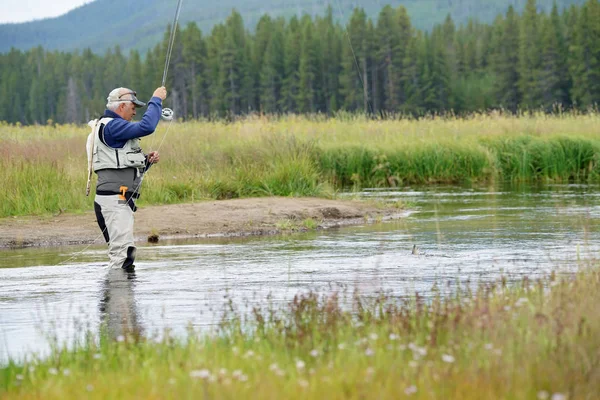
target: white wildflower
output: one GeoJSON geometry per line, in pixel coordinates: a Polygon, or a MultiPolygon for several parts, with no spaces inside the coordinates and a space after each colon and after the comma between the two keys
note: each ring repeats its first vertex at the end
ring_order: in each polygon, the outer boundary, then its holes
{"type": "Polygon", "coordinates": [[[317,349],[313,349],[310,353],[311,356],[315,358],[319,356],[319,351],[317,349]]]}
{"type": "Polygon", "coordinates": [[[417,392],[417,389],[415,385],[410,385],[412,386],[407,387],[404,391],[406,395],[411,395],[417,392]]]}
{"type": "Polygon", "coordinates": [[[374,341],[378,339],[378,335],[375,333],[371,333],[369,336],[370,339],[374,341]]]}
{"type": "Polygon", "coordinates": [[[374,355],[374,351],[370,348],[367,348],[365,351],[365,355],[369,357],[374,355]]]}
{"type": "Polygon", "coordinates": [[[419,365],[418,364],[416,361],[412,360],[410,361],[409,361],[408,365],[413,368],[415,368],[419,365]]]}
{"type": "Polygon", "coordinates": [[[97,353],[93,355],[93,358],[97,360],[102,358],[102,355],[99,353],[97,353]]]}
{"type": "Polygon", "coordinates": [[[222,376],[223,376],[227,375],[228,371],[227,369],[223,368],[222,367],[219,371],[219,375],[222,376]]]}
{"type": "Polygon", "coordinates": [[[190,371],[190,377],[195,378],[208,379],[211,375],[210,371],[206,369],[202,369],[200,370],[194,370],[190,371]]]}
{"type": "Polygon", "coordinates": [[[549,397],[549,393],[545,391],[539,391],[537,394],[537,399],[540,400],[547,400],[549,397]]]}
{"type": "Polygon", "coordinates": [[[53,375],[57,375],[58,374],[58,370],[55,368],[49,368],[48,372],[53,375]]]}
{"type": "Polygon", "coordinates": [[[119,335],[119,337],[118,335],[116,339],[117,341],[118,342],[123,342],[125,341],[125,337],[123,335],[119,335]]]}
{"type": "Polygon", "coordinates": [[[86,389],[89,393],[90,392],[94,390],[94,386],[90,384],[89,383],[86,387],[86,389]]]}
{"type": "Polygon", "coordinates": [[[305,367],[305,363],[301,360],[297,360],[296,363],[296,368],[299,370],[303,370],[305,367]]]}
{"type": "Polygon", "coordinates": [[[447,363],[452,363],[456,360],[455,359],[452,355],[444,354],[442,356],[442,360],[447,363]]]}
{"type": "Polygon", "coordinates": [[[301,387],[306,388],[309,386],[309,382],[307,380],[301,379],[298,382],[298,383],[301,387]]]}
{"type": "Polygon", "coordinates": [[[567,395],[560,393],[554,393],[551,398],[551,400],[567,400],[567,395]]]}
{"type": "Polygon", "coordinates": [[[389,336],[389,340],[394,341],[399,339],[399,336],[397,334],[391,333],[389,336]]]}
{"type": "Polygon", "coordinates": [[[68,376],[70,375],[70,371],[69,369],[65,369],[64,371],[63,369],[63,374],[64,376],[68,376]]]}
{"type": "Polygon", "coordinates": [[[346,348],[346,344],[345,343],[342,343],[338,344],[338,349],[340,350],[344,350],[346,348]]]}
{"type": "Polygon", "coordinates": [[[279,368],[277,363],[272,363],[269,368],[270,371],[274,371],[278,369],[279,368]]]}
{"type": "Polygon", "coordinates": [[[14,377],[18,380],[23,380],[24,378],[25,377],[21,374],[18,374],[14,377]]]}
{"type": "Polygon", "coordinates": [[[489,343],[488,343],[484,345],[484,348],[487,350],[493,350],[493,344],[489,343]]]}
{"type": "Polygon", "coordinates": [[[246,352],[245,357],[246,358],[251,358],[255,355],[254,351],[250,350],[246,352]]]}

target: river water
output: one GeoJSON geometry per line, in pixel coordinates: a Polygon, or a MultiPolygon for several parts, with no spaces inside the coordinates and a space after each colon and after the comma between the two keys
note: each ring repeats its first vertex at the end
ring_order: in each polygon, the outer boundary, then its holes
{"type": "Polygon", "coordinates": [[[47,355],[50,341],[69,342],[87,330],[96,332],[101,322],[106,322],[116,336],[133,328],[148,336],[158,335],[168,327],[175,335],[184,334],[189,326],[201,329],[218,324],[225,302],[231,301],[244,311],[254,305],[283,304],[299,293],[314,290],[324,293],[355,290],[367,295],[384,291],[393,296],[406,296],[416,292],[429,295],[435,283],[449,291],[457,284],[488,282],[505,275],[510,280],[540,276],[552,271],[567,273],[597,258],[600,247],[600,186],[586,185],[474,187],[434,186],[393,191],[370,190],[349,195],[403,203],[407,212],[398,221],[265,238],[221,239],[172,242],[139,246],[136,276],[128,277],[120,271],[107,272],[105,246],[0,251],[0,363],[34,354],[47,355]],[[416,244],[418,255],[411,251],[416,244]]]}

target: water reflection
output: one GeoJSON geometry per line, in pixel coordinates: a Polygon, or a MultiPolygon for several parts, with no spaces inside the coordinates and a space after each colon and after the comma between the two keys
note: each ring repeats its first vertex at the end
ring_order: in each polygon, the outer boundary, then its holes
{"type": "Polygon", "coordinates": [[[134,290],[136,282],[136,277],[135,273],[128,273],[120,269],[110,269],[105,280],[103,288],[103,294],[100,300],[100,310],[101,324],[103,332],[110,338],[118,340],[137,340],[143,335],[143,331],[140,321],[134,290]]]}

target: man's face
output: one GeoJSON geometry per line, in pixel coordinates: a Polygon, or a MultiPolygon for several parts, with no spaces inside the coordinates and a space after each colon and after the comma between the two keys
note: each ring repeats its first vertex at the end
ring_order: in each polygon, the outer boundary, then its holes
{"type": "Polygon", "coordinates": [[[118,114],[124,119],[128,121],[132,121],[133,118],[136,114],[136,107],[133,102],[125,102],[121,103],[118,110],[119,110],[118,114]]]}

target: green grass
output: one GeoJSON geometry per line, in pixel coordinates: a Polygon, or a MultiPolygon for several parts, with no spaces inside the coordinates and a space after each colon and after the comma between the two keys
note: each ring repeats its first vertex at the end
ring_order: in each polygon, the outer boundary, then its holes
{"type": "Polygon", "coordinates": [[[231,310],[226,313],[218,331],[211,333],[190,332],[186,339],[167,338],[160,341],[139,339],[135,334],[114,341],[105,336],[99,341],[92,338],[71,350],[55,349],[49,357],[24,363],[11,363],[0,370],[0,397],[29,399],[102,398],[215,398],[320,399],[325,398],[506,399],[532,399],[563,395],[570,399],[592,399],[600,392],[600,322],[598,305],[600,301],[600,271],[597,266],[560,279],[553,274],[537,281],[525,280],[510,286],[503,280],[471,290],[464,288],[443,297],[439,288],[432,300],[416,296],[400,299],[384,295],[367,298],[355,294],[323,297],[314,294],[298,295],[287,307],[256,309],[247,316],[231,310]]]}
{"type": "MultiPolygon", "coordinates": [[[[167,135],[167,125],[161,123],[155,135],[142,140],[144,150],[160,149],[162,162],[151,170],[144,183],[141,205],[178,203],[207,199],[222,199],[258,196],[333,196],[337,191],[375,187],[391,187],[411,184],[509,181],[596,182],[600,180],[600,114],[579,115],[574,113],[550,116],[541,114],[513,116],[497,114],[475,114],[467,118],[435,117],[420,119],[372,120],[362,116],[341,114],[337,118],[288,116],[275,118],[251,117],[230,123],[218,122],[173,123],[167,135]]],[[[0,216],[41,214],[92,209],[92,199],[84,196],[86,169],[85,143],[89,128],[76,126],[20,126],[0,123],[0,180],[4,183],[0,195],[0,216]]]]}

